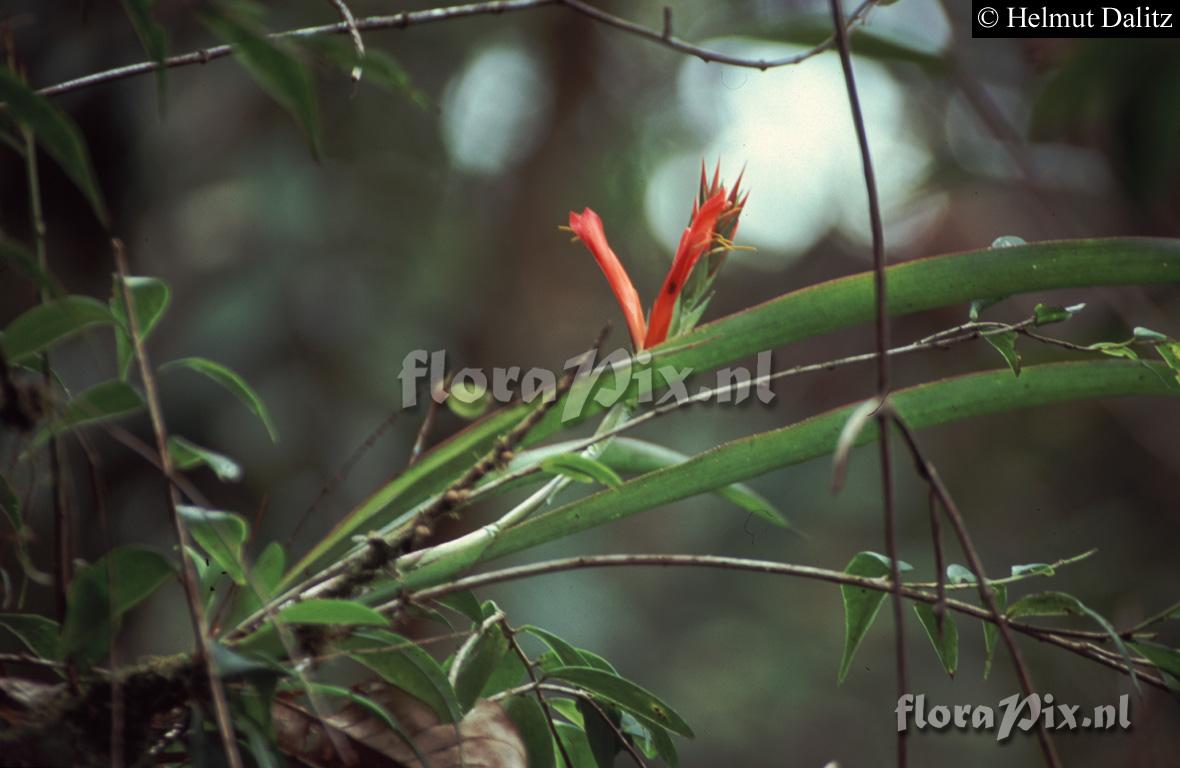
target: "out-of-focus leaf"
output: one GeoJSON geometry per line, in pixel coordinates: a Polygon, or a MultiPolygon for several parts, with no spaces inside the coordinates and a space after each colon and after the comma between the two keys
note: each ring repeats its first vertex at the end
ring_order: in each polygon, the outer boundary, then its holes
{"type": "Polygon", "coordinates": [[[168,53],[169,43],[166,31],[156,20],[152,12],[155,0],[122,0],[125,11],[146,53],[159,66],[156,71],[158,93],[162,104],[166,89],[166,69],[162,64],[168,53]]]}
{"type": "Polygon", "coordinates": [[[601,702],[597,707],[583,699],[579,699],[577,705],[583,719],[583,726],[589,746],[599,768],[613,768],[615,756],[624,748],[616,733],[620,720],[619,709],[601,702]]]}
{"type": "Polygon", "coordinates": [[[57,661],[61,659],[59,636],[60,630],[59,625],[51,619],[35,614],[13,613],[0,613],[0,625],[16,636],[30,652],[40,658],[57,661]]]}
{"type": "Polygon", "coordinates": [[[464,379],[451,382],[445,402],[447,406],[455,415],[465,420],[474,420],[484,415],[489,409],[492,403],[491,393],[484,387],[479,387],[475,383],[464,379]]]}
{"type": "Polygon", "coordinates": [[[242,557],[243,546],[249,534],[249,527],[246,521],[237,514],[194,506],[182,505],[177,508],[193,539],[237,585],[243,586],[247,583],[246,572],[242,557]]]}
{"type": "Polygon", "coordinates": [[[303,46],[349,74],[359,67],[363,70],[363,82],[374,84],[390,92],[403,94],[422,110],[431,106],[428,97],[414,85],[410,76],[396,59],[383,50],[367,47],[363,58],[359,57],[352,42],[342,37],[317,36],[304,38],[299,41],[303,46]]]}
{"type": "Polygon", "coordinates": [[[33,91],[13,72],[5,67],[0,67],[0,102],[4,102],[8,114],[32,131],[37,142],[55,161],[89,201],[99,221],[105,226],[108,222],[107,212],[94,173],[83,135],[74,122],[46,99],[33,91]]]}
{"type": "Polygon", "coordinates": [[[572,764],[571,768],[600,768],[591,750],[585,733],[581,728],[565,723],[557,723],[555,727],[564,749],[564,755],[555,752],[555,764],[564,768],[563,756],[568,756],[572,764]]]}
{"type": "Polygon", "coordinates": [[[78,393],[68,401],[62,413],[48,425],[38,432],[31,442],[31,447],[37,447],[45,443],[52,434],[88,425],[113,420],[143,410],[146,406],[141,394],[128,384],[115,380],[110,380],[96,385],[78,393]]]}
{"type": "Polygon", "coordinates": [[[175,576],[175,565],[156,552],[135,547],[121,547],[110,552],[94,563],[78,569],[70,585],[67,610],[61,636],[61,654],[74,658],[82,667],[92,665],[105,655],[124,614],[175,576]]]}
{"type": "Polygon", "coordinates": [[[999,352],[1017,377],[1021,374],[1022,358],[1016,347],[1017,334],[1011,330],[1003,333],[984,336],[985,340],[995,349],[999,352]]]}
{"type": "Polygon", "coordinates": [[[235,461],[224,455],[198,445],[182,437],[173,435],[168,438],[168,449],[174,465],[177,469],[188,470],[203,465],[209,467],[221,481],[235,482],[241,479],[242,473],[241,467],[235,461]]]}
{"type": "Polygon", "coordinates": [[[202,374],[236,395],[247,408],[258,417],[265,427],[273,442],[278,440],[277,430],[263,401],[241,376],[227,367],[205,358],[189,357],[168,362],[160,367],[160,372],[183,368],[202,374]]]}
{"type": "Polygon", "coordinates": [[[583,666],[563,666],[548,671],[546,676],[563,680],[629,711],[641,719],[648,720],[688,738],[693,738],[693,731],[686,721],[669,706],[654,695],[632,682],[613,674],[595,668],[583,666]]]}
{"type": "MultiPolygon", "coordinates": [[[[847,675],[856,652],[876,617],[888,593],[849,585],[841,585],[845,622],[845,632],[844,649],[838,675],[838,683],[842,683],[847,675]]],[[[875,552],[860,552],[852,559],[844,570],[845,574],[875,578],[886,578],[890,572],[890,562],[888,558],[875,552]]],[[[910,571],[911,566],[899,560],[898,571],[910,571]]]]}
{"type": "Polygon", "coordinates": [[[296,624],[318,624],[340,626],[386,626],[389,622],[387,618],[371,608],[355,601],[327,598],[316,598],[304,600],[281,609],[278,614],[279,621],[296,624]]]}
{"type": "Polygon", "coordinates": [[[455,692],[438,662],[421,648],[407,638],[388,631],[367,630],[343,642],[342,646],[350,652],[350,658],[367,667],[387,682],[429,705],[444,721],[454,723],[462,719],[462,712],[455,692]]]}
{"type": "Polygon", "coordinates": [[[447,595],[435,601],[466,617],[474,623],[482,622],[483,618],[479,602],[470,591],[463,591],[447,595]]]}
{"type": "Polygon", "coordinates": [[[952,563],[946,567],[946,578],[949,583],[954,584],[976,583],[976,579],[974,573],[968,568],[960,564],[952,563]]]}
{"type": "Polygon", "coordinates": [[[523,683],[527,674],[523,663],[518,655],[512,651],[503,655],[479,694],[479,698],[489,698],[497,694],[515,687],[523,683]]]}
{"type": "MultiPolygon", "coordinates": [[[[983,628],[985,647],[985,659],[983,677],[986,681],[990,673],[1000,632],[998,625],[991,622],[983,622],[983,628]]],[[[1006,585],[990,585],[992,590],[997,609],[1002,613],[1007,611],[1008,593],[1006,585]]]]}
{"type": "Polygon", "coordinates": [[[553,744],[547,721],[547,716],[533,695],[518,695],[507,698],[502,705],[519,732],[527,754],[527,765],[531,768],[551,768],[555,767],[553,744]]]}
{"type": "Polygon", "coordinates": [[[954,677],[957,669],[959,644],[957,626],[953,617],[948,613],[944,613],[940,635],[938,624],[932,606],[925,603],[915,603],[913,608],[933,647],[942,665],[950,677],[954,677]]]}
{"type": "Polygon", "coordinates": [[[223,3],[205,10],[201,15],[202,20],[216,34],[232,46],[237,59],[250,73],[261,88],[265,91],[293,116],[304,132],[314,156],[320,156],[318,104],[313,80],[308,70],[287,42],[271,38],[246,14],[223,3]]]}
{"type": "Polygon", "coordinates": [[[1177,382],[1180,383],[1180,342],[1171,342],[1171,343],[1156,345],[1155,349],[1157,353],[1172,372],[1177,382]]]}
{"type": "Polygon", "coordinates": [[[542,471],[563,476],[575,481],[585,483],[592,483],[597,482],[610,488],[615,488],[622,484],[622,480],[616,472],[606,465],[598,461],[576,453],[567,453],[544,459],[541,463],[542,471]]]}
{"type": "MultiPolygon", "coordinates": [[[[126,281],[136,308],[136,321],[142,340],[146,340],[165,312],[170,302],[170,291],[166,283],[158,278],[129,276],[126,281]]],[[[121,380],[127,379],[135,359],[135,354],[122,286],[116,277],[109,308],[116,321],[116,351],[118,372],[121,380]]]]}
{"type": "Polygon", "coordinates": [[[1165,677],[1171,677],[1170,681],[1174,690],[1180,689],[1180,650],[1152,642],[1144,641],[1134,641],[1127,644],[1149,661],[1157,668],[1165,673],[1165,677]]]}
{"type": "Polygon", "coordinates": [[[1086,304],[1078,304],[1067,307],[1052,306],[1039,303],[1034,307],[1034,325],[1037,327],[1063,322],[1068,320],[1075,314],[1084,308],[1086,304]]]}
{"type": "Polygon", "coordinates": [[[10,363],[18,363],[94,325],[111,324],[115,322],[110,310],[100,302],[86,296],[69,296],[51,300],[30,309],[12,320],[5,329],[3,337],[3,349],[6,357],[10,363]]]}
{"type": "Polygon", "coordinates": [[[24,244],[0,234],[0,261],[10,265],[18,271],[24,274],[27,279],[45,293],[55,298],[61,298],[61,290],[51,275],[41,269],[32,253],[24,244]]]}
{"type": "Polygon", "coordinates": [[[1100,352],[1106,355],[1114,357],[1125,358],[1131,360],[1138,360],[1139,356],[1135,350],[1130,346],[1129,342],[1098,342],[1088,346],[1087,349],[1100,352]]]}
{"type": "Polygon", "coordinates": [[[0,474],[0,507],[11,524],[13,533],[20,538],[24,530],[24,524],[19,497],[4,476],[0,474]]]}

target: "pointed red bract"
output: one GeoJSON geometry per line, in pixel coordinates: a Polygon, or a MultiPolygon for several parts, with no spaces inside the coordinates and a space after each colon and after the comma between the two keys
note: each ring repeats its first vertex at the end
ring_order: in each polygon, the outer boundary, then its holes
{"type": "Polygon", "coordinates": [[[725,188],[721,188],[695,211],[690,225],[682,235],[675,258],[659,294],[653,306],[644,343],[646,349],[663,342],[667,337],[677,299],[696,263],[712,242],[718,218],[728,205],[727,194],[725,188]]]}
{"type": "Polygon", "coordinates": [[[617,256],[608,244],[601,219],[596,212],[587,207],[580,215],[571,211],[568,225],[591,252],[608,281],[624,314],[636,352],[643,349],[646,335],[643,307],[637,291],[617,256]]]}

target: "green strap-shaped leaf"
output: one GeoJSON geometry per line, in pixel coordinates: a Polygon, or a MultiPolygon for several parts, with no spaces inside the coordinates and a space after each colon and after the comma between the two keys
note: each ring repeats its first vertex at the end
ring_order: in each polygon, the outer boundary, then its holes
{"type": "Polygon", "coordinates": [[[342,646],[350,652],[350,658],[373,671],[387,682],[431,706],[444,722],[459,723],[463,714],[455,692],[438,662],[421,648],[408,639],[395,633],[382,630],[368,630],[342,642],[342,646]]]}
{"type": "Polygon", "coordinates": [[[225,366],[205,358],[197,357],[188,357],[168,362],[160,367],[161,372],[183,368],[199,373],[214,381],[235,395],[258,417],[265,427],[273,442],[278,440],[277,430],[263,401],[239,374],[225,366]]]}
{"type": "Polygon", "coordinates": [[[472,707],[504,657],[508,653],[509,645],[507,638],[498,625],[492,627],[480,636],[471,650],[464,658],[456,674],[454,687],[461,708],[466,711],[472,707]]]}
{"type": "Polygon", "coordinates": [[[109,309],[99,301],[83,296],[68,296],[49,301],[32,308],[12,320],[5,329],[3,339],[3,350],[10,364],[20,362],[94,325],[111,324],[116,322],[109,309]]]}
{"type": "Polygon", "coordinates": [[[247,584],[246,571],[242,556],[243,546],[249,534],[249,527],[245,519],[235,513],[207,509],[195,506],[181,505],[178,510],[193,539],[236,584],[243,586],[247,584]]]}
{"type": "MultiPolygon", "coordinates": [[[[980,297],[1001,297],[1070,287],[1180,283],[1180,240],[1130,238],[1050,242],[937,256],[892,266],[887,269],[888,309],[894,317],[967,302],[980,297]]],[[[657,350],[654,389],[665,386],[658,367],[665,365],[702,372],[749,357],[753,354],[873,320],[875,304],[872,273],[866,272],[801,289],[705,325],[657,350]]],[[[496,411],[422,456],[410,469],[381,488],[351,512],[288,573],[288,583],[318,561],[347,547],[353,534],[384,525],[448,485],[470,465],[471,456],[484,453],[535,406],[519,405],[496,411]]],[[[568,425],[568,402],[587,402],[579,417],[588,418],[602,409],[590,395],[613,382],[608,375],[595,383],[586,379],[575,383],[567,397],[530,432],[525,445],[532,445],[568,425]]],[[[1016,397],[1006,407],[1020,407],[1016,397]]],[[[813,455],[830,451],[830,444],[813,455]]],[[[1099,389],[1084,396],[1104,394],[1099,389]]]]}
{"type": "MultiPolygon", "coordinates": [[[[129,276],[126,281],[136,308],[137,325],[142,340],[146,340],[162,317],[170,302],[170,291],[166,283],[158,278],[129,276]]],[[[116,321],[116,353],[119,378],[126,380],[135,361],[135,354],[122,286],[116,276],[110,303],[111,312],[116,321]]]]}
{"type": "Polygon", "coordinates": [[[33,132],[37,142],[55,161],[89,201],[98,219],[105,226],[108,222],[107,212],[94,173],[83,135],[73,120],[31,89],[14,73],[6,67],[0,67],[0,102],[4,102],[9,114],[33,132]]]}
{"type": "Polygon", "coordinates": [[[532,625],[524,625],[518,629],[518,632],[529,634],[541,640],[554,654],[562,666],[595,666],[588,662],[582,653],[574,646],[553,633],[532,625]]]}
{"type": "Polygon", "coordinates": [[[693,738],[694,734],[687,722],[667,704],[650,692],[630,681],[599,669],[583,666],[563,666],[548,671],[547,676],[565,681],[631,712],[640,719],[652,722],[688,738],[693,738]]]}
{"type": "Polygon", "coordinates": [[[95,563],[80,568],[75,575],[69,589],[67,610],[61,637],[62,656],[72,656],[82,667],[92,665],[105,655],[125,613],[152,594],[156,589],[173,578],[176,572],[175,565],[156,552],[136,547],[122,547],[108,553],[95,563]]]}
{"type": "MultiPolygon", "coordinates": [[[[618,489],[588,496],[537,516],[516,527],[504,531],[483,551],[481,562],[493,559],[686,498],[830,453],[853,406],[845,406],[789,426],[726,443],[675,466],[630,480],[618,489]]],[[[1161,366],[1111,361],[1088,361],[1026,367],[1018,380],[1006,370],[960,376],[893,392],[890,398],[901,417],[915,430],[977,416],[1084,398],[1125,395],[1180,395],[1180,388],[1155,375],[1161,366]]],[[[401,586],[415,588],[436,583],[450,575],[445,557],[405,576],[401,586]]],[[[860,444],[876,439],[876,425],[870,425],[861,433],[860,444]]]]}
{"type": "MultiPolygon", "coordinates": [[[[848,674],[852,661],[866,634],[874,622],[887,593],[849,585],[842,585],[841,590],[845,623],[844,646],[838,674],[838,682],[842,683],[848,674]]],[[[854,556],[844,570],[847,574],[872,578],[884,578],[890,574],[889,559],[875,552],[861,552],[854,556]]],[[[899,561],[898,566],[900,571],[910,570],[910,566],[899,561]]]]}
{"type": "Polygon", "coordinates": [[[283,622],[295,624],[312,624],[342,626],[386,626],[389,622],[386,617],[369,607],[353,601],[340,599],[319,598],[305,600],[288,606],[278,612],[278,619],[283,622]]]}
{"type": "Polygon", "coordinates": [[[604,463],[576,453],[566,453],[549,457],[543,460],[540,465],[544,471],[553,474],[561,475],[577,482],[592,483],[596,482],[613,489],[621,485],[622,480],[616,472],[604,463]]]}
{"type": "Polygon", "coordinates": [[[303,130],[315,157],[320,155],[318,106],[313,80],[308,70],[288,44],[268,37],[262,29],[244,14],[228,9],[223,5],[214,7],[201,14],[201,18],[210,29],[233,47],[236,58],[253,77],[260,87],[292,115],[303,130]]]}
{"type": "Polygon", "coordinates": [[[941,634],[932,606],[925,603],[915,603],[913,608],[942,665],[950,677],[954,677],[957,669],[958,659],[959,641],[957,625],[952,615],[948,612],[944,612],[941,630],[941,634]]]}

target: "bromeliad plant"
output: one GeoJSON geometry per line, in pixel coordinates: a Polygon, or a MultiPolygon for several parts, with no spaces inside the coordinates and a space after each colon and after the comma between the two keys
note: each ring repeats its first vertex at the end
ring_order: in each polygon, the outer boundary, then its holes
{"type": "Polygon", "coordinates": [[[672,263],[646,322],[640,297],[620,260],[607,241],[602,221],[597,213],[588,207],[581,213],[570,212],[569,228],[590,250],[609,283],[622,310],[636,352],[659,345],[668,338],[692,330],[708,305],[713,284],[727,255],[734,247],[733,241],[747,196],[740,195],[741,174],[729,193],[720,183],[720,163],[716,166],[710,183],[702,162],[698,199],[694,203],[689,224],[682,235],[672,263]]]}
{"type": "MultiPolygon", "coordinates": [[[[1166,334],[1137,328],[1127,341],[1081,345],[1045,336],[1047,326],[1067,322],[1078,309],[1039,306],[1032,317],[999,322],[978,318],[891,352],[896,357],[987,338],[1011,366],[913,386],[723,444],[695,456],[619,434],[682,405],[609,412],[591,438],[555,440],[568,423],[556,415],[562,402],[582,398],[584,420],[595,416],[594,380],[565,381],[551,397],[507,406],[432,447],[350,512],[293,564],[279,542],[252,542],[244,515],[210,508],[186,474],[209,469],[223,482],[236,482],[245,470],[227,454],[168,433],[155,377],[176,369],[199,373],[233,392],[274,437],[278,431],[259,395],[234,371],[199,357],[152,366],[147,344],[168,311],[171,288],[158,279],[127,274],[120,246],[110,300],[68,294],[53,277],[37,201],[30,244],[0,237],[0,255],[36,289],[36,300],[5,327],[0,343],[0,418],[16,459],[0,478],[0,503],[8,523],[0,628],[25,650],[3,655],[0,751],[7,764],[170,764],[461,765],[602,768],[624,752],[633,760],[677,764],[677,737],[691,738],[694,730],[675,709],[595,653],[538,627],[514,621],[476,592],[491,584],[574,568],[645,565],[730,568],[840,584],[846,620],[843,657],[832,662],[842,680],[890,590],[914,604],[916,618],[949,674],[960,668],[956,617],[979,620],[985,629],[985,675],[1000,637],[1014,632],[1117,669],[1141,685],[1180,686],[1180,652],[1146,636],[1155,625],[1180,616],[1175,605],[1123,630],[1065,592],[1009,595],[1030,579],[1045,578],[1081,558],[1014,568],[1003,578],[987,578],[963,535],[965,565],[951,563],[924,581],[890,584],[894,562],[872,552],[854,553],[844,569],[689,555],[586,556],[487,572],[491,561],[707,492],[785,527],[783,513],[741,483],[773,470],[830,454],[841,476],[850,450],[873,438],[872,415],[888,408],[931,487],[950,500],[913,435],[925,427],[1026,407],[1096,397],[1180,394],[1180,343],[1166,334]],[[172,519],[177,539],[161,551],[141,541],[114,547],[94,563],[74,564],[67,545],[49,565],[32,561],[33,509],[63,509],[62,446],[77,440],[90,458],[89,430],[112,429],[161,472],[160,515],[172,519]],[[195,631],[195,650],[166,659],[128,659],[112,647],[129,612],[167,583],[182,583],[195,631]],[[77,335],[111,358],[112,379],[78,389],[55,369],[50,353],[77,335]],[[434,539],[436,521],[521,487],[538,489],[491,524],[449,542],[434,539]],[[1023,366],[1016,345],[1031,342],[1064,347],[1076,360],[1023,366]],[[127,438],[122,422],[148,412],[157,449],[127,438]],[[1087,619],[1094,631],[1061,630],[1028,620],[1065,614],[1087,619]],[[45,616],[28,609],[27,594],[43,587],[61,606],[45,616]],[[56,473],[45,490],[31,467],[47,455],[56,473]],[[433,627],[412,637],[395,633],[413,617],[433,627]],[[566,501],[559,494],[575,480],[594,492],[566,501]],[[981,590],[979,603],[954,598],[964,590],[981,590]]],[[[570,228],[593,254],[620,303],[637,353],[664,344],[662,360],[674,368],[705,372],[767,350],[865,323],[873,316],[873,274],[860,274],[804,288],[697,329],[724,259],[731,250],[746,197],[702,173],[696,204],[649,317],[593,210],[570,214],[570,228]]],[[[888,307],[904,314],[1068,287],[1180,284],[1180,241],[1112,239],[1012,245],[933,257],[886,269],[888,307]]],[[[68,117],[9,68],[1,68],[0,135],[25,158],[35,201],[38,146],[77,184],[103,222],[109,221],[81,133],[68,117]]],[[[294,112],[317,147],[311,81],[286,41],[265,36],[253,17],[212,5],[204,19],[268,90],[294,112]]],[[[125,4],[154,59],[164,60],[149,3],[125,4]]],[[[779,378],[864,362],[864,355],[778,372],[779,378]]],[[[330,59],[354,75],[361,59],[335,51],[330,59]]],[[[58,542],[70,542],[69,514],[56,514],[58,542]]],[[[634,387],[667,388],[658,371],[634,387]]],[[[381,57],[368,53],[364,72],[377,75],[381,57]]]]}

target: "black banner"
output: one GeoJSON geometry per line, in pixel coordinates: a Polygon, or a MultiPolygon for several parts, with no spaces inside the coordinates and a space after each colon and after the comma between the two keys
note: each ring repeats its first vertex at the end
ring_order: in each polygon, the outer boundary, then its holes
{"type": "Polygon", "coordinates": [[[1099,0],[1089,2],[1042,0],[1021,4],[1011,0],[972,0],[972,38],[1006,38],[1015,37],[1038,38],[1157,38],[1180,37],[1180,2],[1164,0],[1150,4],[1099,0]]]}

